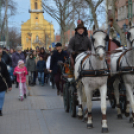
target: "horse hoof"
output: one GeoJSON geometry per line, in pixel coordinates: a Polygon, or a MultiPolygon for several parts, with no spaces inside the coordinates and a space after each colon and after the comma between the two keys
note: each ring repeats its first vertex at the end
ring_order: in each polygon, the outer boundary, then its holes
{"type": "Polygon", "coordinates": [[[93,128],[93,124],[91,123],[92,124],[87,124],[87,128],[89,129],[93,128]]]}
{"type": "Polygon", "coordinates": [[[125,116],[128,117],[130,116],[130,113],[125,112],[125,116]]]}
{"type": "Polygon", "coordinates": [[[88,118],[84,118],[83,117],[82,122],[87,122],[88,120],[88,118]]]}
{"type": "Polygon", "coordinates": [[[108,133],[108,131],[109,133],[108,128],[102,128],[102,133],[108,133]]]}
{"type": "Polygon", "coordinates": [[[122,119],[122,115],[120,114],[118,115],[117,116],[118,119],[122,119]]]}
{"type": "Polygon", "coordinates": [[[83,116],[78,116],[77,115],[78,119],[82,120],[83,118],[83,116]]]}
{"type": "Polygon", "coordinates": [[[129,120],[130,123],[133,123],[133,119],[132,116],[129,120]]]}

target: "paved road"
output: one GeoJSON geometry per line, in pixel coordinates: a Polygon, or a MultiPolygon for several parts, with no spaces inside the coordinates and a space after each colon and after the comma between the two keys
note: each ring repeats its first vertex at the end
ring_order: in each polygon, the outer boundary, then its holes
{"type": "MultiPolygon", "coordinates": [[[[86,123],[81,122],[81,121],[76,118],[72,118],[71,119],[70,114],[64,112],[63,105],[62,97],[57,97],[56,94],[56,90],[52,89],[48,86],[43,87],[37,86],[32,88],[30,91],[31,96],[28,97],[25,101],[21,102],[18,100],[18,96],[19,90],[15,88],[13,88],[12,92],[9,92],[6,96],[4,108],[3,112],[4,116],[0,118],[0,134],[100,134],[101,132],[101,121],[100,102],[93,102],[93,114],[94,128],[92,129],[87,129],[86,127],[86,123]]],[[[134,134],[134,129],[132,128],[132,124],[128,123],[128,119],[124,117],[124,119],[122,120],[117,120],[116,117],[116,111],[112,109],[108,106],[108,111],[107,109],[108,117],[108,122],[110,134],[134,134]]]]}

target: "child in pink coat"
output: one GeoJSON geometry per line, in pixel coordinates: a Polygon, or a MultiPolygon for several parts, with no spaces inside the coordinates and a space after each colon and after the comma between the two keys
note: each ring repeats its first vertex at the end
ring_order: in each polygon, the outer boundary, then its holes
{"type": "Polygon", "coordinates": [[[26,99],[26,75],[28,75],[27,69],[24,64],[24,61],[23,60],[19,60],[18,62],[18,66],[16,66],[15,70],[14,68],[14,73],[13,73],[16,77],[17,75],[17,81],[19,84],[20,95],[20,99],[23,100],[24,96],[26,99]]]}

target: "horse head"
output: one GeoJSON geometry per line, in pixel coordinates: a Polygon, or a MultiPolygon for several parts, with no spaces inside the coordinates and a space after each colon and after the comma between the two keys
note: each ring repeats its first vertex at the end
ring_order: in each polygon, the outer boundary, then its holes
{"type": "Polygon", "coordinates": [[[132,47],[134,48],[134,25],[132,28],[131,26],[127,34],[127,39],[131,46],[132,47]]]}
{"type": "Polygon", "coordinates": [[[106,32],[105,34],[105,32],[101,30],[98,30],[93,33],[92,41],[94,50],[98,58],[102,60],[103,58],[104,60],[106,49],[106,42],[109,41],[109,36],[108,36],[106,32]]]}

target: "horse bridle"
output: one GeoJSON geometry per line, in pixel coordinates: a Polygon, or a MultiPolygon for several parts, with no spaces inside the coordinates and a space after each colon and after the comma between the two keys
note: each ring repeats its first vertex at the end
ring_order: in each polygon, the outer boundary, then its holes
{"type": "MultiPolygon", "coordinates": [[[[105,46],[101,45],[100,45],[97,47],[94,46],[94,38],[92,38],[93,46],[96,53],[97,49],[104,49],[102,50],[106,51],[106,44],[105,46]]],[[[94,32],[93,35],[98,32],[102,32],[106,34],[106,38],[104,40],[107,42],[109,39],[109,37],[106,32],[105,32],[101,30],[98,30],[94,32]]]]}

